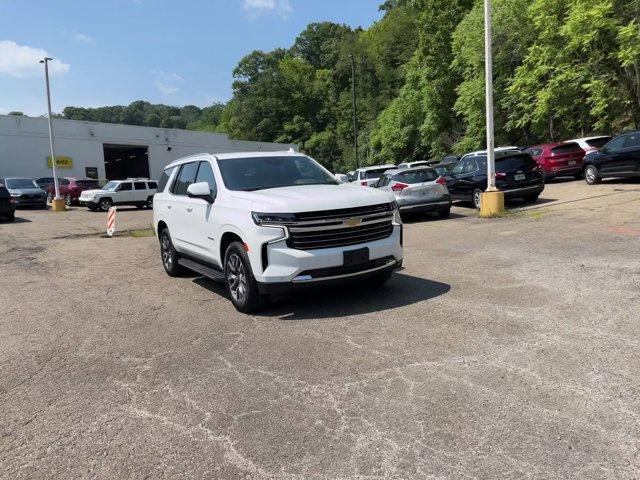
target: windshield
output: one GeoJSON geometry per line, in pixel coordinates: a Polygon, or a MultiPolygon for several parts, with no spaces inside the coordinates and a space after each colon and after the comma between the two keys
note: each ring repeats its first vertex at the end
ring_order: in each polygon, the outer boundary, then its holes
{"type": "Polygon", "coordinates": [[[384,167],[386,168],[379,169],[369,170],[362,172],[362,175],[363,179],[375,179],[380,177],[385,172],[394,167],[384,167]]]}
{"type": "Polygon", "coordinates": [[[218,160],[219,167],[225,185],[229,190],[250,191],[282,187],[309,185],[338,185],[339,183],[334,177],[311,158],[303,156],[284,156],[282,157],[260,157],[225,159],[218,160]]]}
{"type": "Polygon", "coordinates": [[[397,180],[404,183],[408,184],[412,184],[435,181],[438,177],[438,173],[433,169],[425,169],[423,170],[418,170],[414,171],[410,170],[397,175],[397,180]]]}
{"type": "Polygon", "coordinates": [[[111,181],[102,187],[102,190],[111,191],[115,191],[115,190],[119,184],[119,182],[117,182],[111,181]]]}
{"type": "Polygon", "coordinates": [[[25,178],[14,178],[12,179],[6,179],[6,187],[10,189],[31,188],[37,188],[37,186],[33,180],[25,178]]]}

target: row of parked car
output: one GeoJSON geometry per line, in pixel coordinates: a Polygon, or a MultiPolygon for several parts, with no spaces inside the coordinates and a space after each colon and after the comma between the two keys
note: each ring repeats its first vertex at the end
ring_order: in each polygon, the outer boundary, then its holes
{"type": "MultiPolygon", "coordinates": [[[[58,179],[59,191],[67,206],[78,204],[85,206],[92,210],[108,211],[112,205],[130,205],[140,207],[152,208],[154,196],[158,182],[146,179],[131,179],[110,181],[100,188],[98,181],[90,178],[62,177],[58,179]]],[[[55,195],[54,177],[43,177],[35,179],[20,177],[0,177],[0,216],[9,221],[15,220],[15,207],[28,207],[45,208],[55,195]]]]}
{"type": "MultiPolygon", "coordinates": [[[[640,132],[631,132],[615,136],[595,136],[554,143],[536,145],[524,148],[513,146],[496,148],[496,187],[505,193],[505,199],[519,198],[527,202],[535,202],[544,189],[545,182],[557,177],[584,178],[589,185],[599,184],[603,178],[640,176],[640,132]]],[[[469,202],[479,209],[481,194],[487,187],[487,155],[485,150],[467,153],[461,157],[447,156],[441,162],[426,161],[372,166],[358,169],[345,175],[335,175],[342,182],[355,182],[363,186],[381,188],[394,194],[402,211],[437,211],[442,218],[448,216],[449,208],[445,200],[469,202]]]]}

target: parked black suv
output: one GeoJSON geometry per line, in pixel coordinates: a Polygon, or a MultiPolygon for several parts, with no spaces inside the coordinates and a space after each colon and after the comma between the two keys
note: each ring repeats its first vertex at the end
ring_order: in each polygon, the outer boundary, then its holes
{"type": "Polygon", "coordinates": [[[15,206],[13,202],[12,203],[12,198],[9,192],[5,187],[0,185],[0,217],[4,217],[8,222],[13,222],[15,218],[15,206]]]}
{"type": "Polygon", "coordinates": [[[588,185],[594,185],[600,183],[603,178],[612,177],[640,177],[640,131],[620,135],[612,139],[598,151],[587,154],[583,162],[583,167],[584,177],[588,185]]]}
{"type": "MultiPolygon", "coordinates": [[[[509,151],[511,152],[496,152],[496,187],[505,193],[505,199],[521,198],[528,202],[535,202],[544,188],[543,177],[537,164],[529,154],[509,151]]],[[[456,165],[447,177],[447,185],[453,200],[472,202],[476,208],[480,208],[480,201],[481,193],[487,189],[487,158],[484,154],[464,158],[456,165]]]]}

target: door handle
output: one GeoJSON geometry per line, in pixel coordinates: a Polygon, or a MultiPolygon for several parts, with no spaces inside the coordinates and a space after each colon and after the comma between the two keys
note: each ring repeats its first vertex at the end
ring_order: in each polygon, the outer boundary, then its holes
{"type": "Polygon", "coordinates": [[[167,205],[167,209],[171,209],[172,207],[172,205],[167,205]]]}
{"type": "Polygon", "coordinates": [[[189,212],[191,212],[193,209],[193,207],[188,207],[185,209],[189,212]]]}

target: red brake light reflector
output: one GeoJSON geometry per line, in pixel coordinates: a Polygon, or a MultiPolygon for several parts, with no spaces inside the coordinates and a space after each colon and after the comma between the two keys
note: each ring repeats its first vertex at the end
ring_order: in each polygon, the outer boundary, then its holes
{"type": "Polygon", "coordinates": [[[392,192],[393,191],[400,191],[409,186],[410,185],[398,182],[391,187],[392,192]]]}
{"type": "Polygon", "coordinates": [[[443,177],[439,177],[436,181],[436,183],[442,185],[446,185],[446,179],[443,177]]]}

